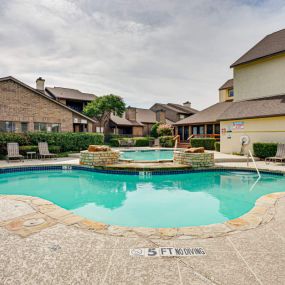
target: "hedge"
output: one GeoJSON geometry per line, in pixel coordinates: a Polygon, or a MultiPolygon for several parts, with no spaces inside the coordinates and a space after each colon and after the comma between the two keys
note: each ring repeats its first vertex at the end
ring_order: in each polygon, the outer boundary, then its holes
{"type": "MultiPolygon", "coordinates": [[[[38,151],[38,146],[36,145],[30,145],[26,146],[21,146],[19,147],[20,153],[21,154],[25,156],[27,155],[27,152],[36,152],[38,153],[39,149],[38,151]]],[[[59,146],[49,145],[48,147],[50,152],[53,153],[57,154],[61,152],[61,147],[59,146]]]]}
{"type": "Polygon", "coordinates": [[[213,138],[192,138],[190,141],[191,146],[194,147],[203,147],[207,150],[215,150],[215,144],[216,140],[213,138]]]}
{"type": "Polygon", "coordinates": [[[173,147],[175,143],[174,139],[173,141],[173,136],[162,136],[160,137],[159,138],[159,142],[162,147],[173,147]]]}
{"type": "Polygon", "coordinates": [[[24,134],[16,133],[0,133],[0,154],[6,155],[7,152],[6,147],[8,142],[18,142],[20,146],[33,146],[38,144],[38,142],[47,142],[50,146],[54,145],[60,147],[61,151],[65,152],[70,151],[78,151],[82,150],[87,149],[89,145],[93,144],[95,145],[99,145],[103,144],[104,140],[104,136],[102,134],[94,133],[57,133],[37,132],[24,134]]]}
{"type": "Polygon", "coordinates": [[[112,147],[119,147],[119,140],[131,140],[135,142],[134,145],[134,146],[139,147],[150,146],[150,145],[154,140],[154,138],[150,137],[138,137],[128,138],[124,138],[120,137],[122,138],[114,138],[110,139],[109,144],[112,147]]]}
{"type": "Polygon", "coordinates": [[[220,142],[215,142],[214,146],[216,151],[220,152],[220,142]]]}
{"type": "Polygon", "coordinates": [[[253,143],[253,147],[254,155],[257,157],[262,158],[271,157],[276,155],[277,147],[277,143],[253,143]]]}

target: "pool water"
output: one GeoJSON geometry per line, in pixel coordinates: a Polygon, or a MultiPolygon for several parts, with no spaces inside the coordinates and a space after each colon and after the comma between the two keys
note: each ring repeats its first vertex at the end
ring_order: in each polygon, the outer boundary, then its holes
{"type": "Polygon", "coordinates": [[[247,172],[215,171],[199,172],[171,175],[155,175],[146,178],[135,175],[122,175],[106,174],[79,170],[63,171],[48,170],[50,171],[36,171],[0,174],[0,194],[17,194],[41,197],[86,218],[114,225],[149,227],[177,227],[205,225],[219,223],[239,217],[252,209],[257,199],[267,193],[285,191],[285,177],[271,174],[262,174],[262,178],[257,182],[254,188],[252,188],[256,181],[257,177],[255,173],[247,172]]]}
{"type": "Polygon", "coordinates": [[[123,159],[133,160],[140,161],[149,161],[168,160],[172,160],[173,158],[173,150],[139,150],[137,151],[122,151],[120,157],[123,159]]]}

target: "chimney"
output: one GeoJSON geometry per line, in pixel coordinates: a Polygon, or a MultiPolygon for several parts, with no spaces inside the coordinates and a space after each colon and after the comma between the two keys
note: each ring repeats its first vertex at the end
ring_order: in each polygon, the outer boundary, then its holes
{"type": "Polygon", "coordinates": [[[132,107],[129,106],[126,111],[126,119],[132,121],[136,121],[136,108],[132,107]]]}
{"type": "Polygon", "coordinates": [[[160,109],[162,110],[157,110],[156,113],[156,121],[161,123],[165,123],[166,121],[166,117],[165,110],[164,110],[160,109]]]}
{"type": "Polygon", "coordinates": [[[41,77],[39,77],[36,81],[36,89],[40,91],[44,91],[45,87],[45,79],[44,79],[41,77]]]}
{"type": "Polygon", "coordinates": [[[184,103],[183,102],[183,106],[190,108],[191,108],[191,102],[187,101],[184,103]]]}

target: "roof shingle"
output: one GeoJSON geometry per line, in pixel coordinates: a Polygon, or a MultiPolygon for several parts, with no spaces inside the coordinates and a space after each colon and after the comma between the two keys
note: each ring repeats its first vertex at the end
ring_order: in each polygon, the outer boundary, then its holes
{"type": "Polygon", "coordinates": [[[285,52],[285,29],[281,30],[268,35],[259,42],[252,48],[242,56],[229,67],[234,67],[238,65],[246,63],[262,58],[274,55],[285,52]]]}
{"type": "Polygon", "coordinates": [[[225,112],[225,110],[231,106],[232,102],[220,102],[222,103],[217,103],[203,110],[192,116],[186,118],[175,123],[174,125],[186,125],[197,124],[212,123],[217,122],[220,115],[225,112]]]}
{"type": "Polygon", "coordinates": [[[59,87],[47,87],[46,89],[47,93],[51,94],[52,95],[56,98],[69,99],[85,101],[91,101],[97,98],[98,97],[93,94],[88,93],[84,93],[78,90],[74,89],[59,87]]]}
{"type": "Polygon", "coordinates": [[[278,95],[269,97],[256,99],[234,102],[219,116],[219,120],[243,119],[250,118],[254,118],[269,117],[285,115],[285,95],[278,95]]]}
{"type": "Polygon", "coordinates": [[[234,84],[234,80],[232,79],[230,79],[226,81],[219,89],[220,90],[233,88],[234,84]]]}

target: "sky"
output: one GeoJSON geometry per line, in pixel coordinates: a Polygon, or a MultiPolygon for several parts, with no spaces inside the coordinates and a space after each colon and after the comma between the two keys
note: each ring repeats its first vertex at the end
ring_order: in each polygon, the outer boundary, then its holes
{"type": "Polygon", "coordinates": [[[77,89],[98,95],[115,94],[123,97],[127,105],[149,108],[155,103],[182,103],[189,100],[193,107],[200,110],[218,101],[218,88],[228,79],[232,78],[233,71],[228,67],[243,54],[266,35],[278,30],[285,28],[285,0],[279,0],[132,0],[0,0],[0,77],[11,75],[35,88],[35,80],[40,76],[45,79],[46,86],[57,86],[77,89]]]}

